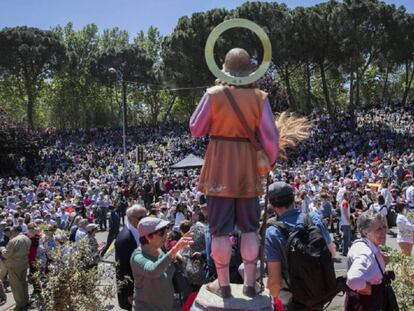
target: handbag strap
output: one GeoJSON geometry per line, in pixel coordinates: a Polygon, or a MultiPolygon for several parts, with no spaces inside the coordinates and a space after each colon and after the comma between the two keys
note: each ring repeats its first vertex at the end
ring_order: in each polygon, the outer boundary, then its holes
{"type": "Polygon", "coordinates": [[[258,151],[262,149],[261,145],[260,144],[255,137],[255,135],[248,125],[242,113],[235,100],[228,87],[224,87],[223,91],[227,97],[232,107],[240,122],[247,134],[249,139],[253,146],[256,151],[258,151]]]}
{"type": "Polygon", "coordinates": [[[382,276],[384,277],[384,273],[379,262],[376,254],[374,252],[374,256],[375,258],[380,271],[381,271],[382,276]]]}
{"type": "MultiPolygon", "coordinates": [[[[379,269],[383,277],[384,277],[384,274],[383,269],[382,269],[377,257],[375,253],[373,251],[373,254],[374,256],[379,269]]],[[[370,248],[371,249],[368,244],[365,240],[361,239],[360,242],[361,242],[368,246],[368,248],[370,248]]]]}

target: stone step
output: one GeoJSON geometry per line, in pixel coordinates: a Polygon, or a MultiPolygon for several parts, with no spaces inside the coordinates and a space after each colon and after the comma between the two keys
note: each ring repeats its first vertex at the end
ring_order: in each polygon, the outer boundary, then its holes
{"type": "Polygon", "coordinates": [[[253,298],[249,298],[242,293],[243,284],[231,284],[232,297],[230,298],[224,299],[208,291],[205,285],[202,286],[190,310],[193,311],[220,311],[224,310],[239,311],[269,311],[274,310],[273,305],[273,299],[267,292],[263,292],[253,298]]]}

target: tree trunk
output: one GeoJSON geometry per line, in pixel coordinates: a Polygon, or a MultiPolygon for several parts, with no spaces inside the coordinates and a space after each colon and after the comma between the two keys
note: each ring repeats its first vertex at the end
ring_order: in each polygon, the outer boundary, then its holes
{"type": "Polygon", "coordinates": [[[355,103],[354,107],[358,107],[360,104],[360,74],[358,68],[356,71],[356,79],[355,83],[356,87],[355,98],[355,103]]]}
{"type": "Polygon", "coordinates": [[[402,100],[402,105],[405,106],[407,101],[408,96],[414,76],[414,71],[412,68],[412,64],[407,62],[405,65],[406,69],[405,78],[405,88],[402,100]],[[411,74],[410,76],[410,72],[411,70],[411,74]]]}
{"type": "Polygon", "coordinates": [[[286,65],[285,69],[284,78],[288,95],[289,105],[292,110],[295,111],[297,110],[296,104],[294,99],[290,83],[288,68],[286,65]]]}
{"type": "Polygon", "coordinates": [[[334,114],[334,113],[331,101],[330,100],[329,89],[327,84],[325,72],[325,68],[323,63],[321,63],[320,66],[321,75],[323,88],[324,95],[327,109],[331,120],[335,120],[336,118],[334,114]]]}
{"type": "Polygon", "coordinates": [[[351,70],[350,77],[350,81],[349,100],[349,113],[351,120],[352,123],[355,123],[355,114],[354,109],[355,111],[354,102],[354,72],[355,71],[351,70]]]}
{"type": "Polygon", "coordinates": [[[175,102],[176,98],[176,96],[174,96],[170,101],[167,106],[168,107],[163,119],[163,123],[165,123],[167,120],[168,116],[170,116],[172,108],[175,102]]]}
{"type": "Polygon", "coordinates": [[[382,94],[382,98],[386,105],[388,102],[387,97],[388,89],[387,91],[388,85],[388,81],[390,69],[389,66],[387,66],[386,71],[386,73],[383,87],[382,94]]]}
{"type": "Polygon", "coordinates": [[[34,128],[33,119],[33,113],[34,101],[34,97],[32,91],[33,90],[28,89],[27,92],[28,99],[27,102],[27,123],[30,129],[32,129],[34,128]]]}
{"type": "Polygon", "coordinates": [[[157,93],[154,92],[150,90],[148,92],[148,100],[150,107],[150,114],[151,124],[156,126],[159,113],[159,109],[157,93]]]}
{"type": "Polygon", "coordinates": [[[306,108],[306,112],[309,113],[312,111],[312,99],[311,78],[311,73],[310,64],[308,63],[306,64],[307,82],[307,95],[306,108]]]}

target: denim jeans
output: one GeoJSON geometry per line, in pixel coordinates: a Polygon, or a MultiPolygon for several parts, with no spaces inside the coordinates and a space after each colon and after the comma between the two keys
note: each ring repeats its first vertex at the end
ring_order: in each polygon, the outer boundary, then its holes
{"type": "Polygon", "coordinates": [[[345,257],[347,254],[351,239],[351,226],[349,225],[342,225],[341,227],[343,234],[342,244],[341,247],[342,253],[345,257]]]}

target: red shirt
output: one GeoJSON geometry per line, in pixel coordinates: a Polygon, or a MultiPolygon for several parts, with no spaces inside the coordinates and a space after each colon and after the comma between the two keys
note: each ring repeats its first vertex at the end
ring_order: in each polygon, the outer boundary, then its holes
{"type": "Polygon", "coordinates": [[[32,266],[36,264],[36,260],[37,250],[39,245],[40,235],[36,234],[34,237],[30,238],[31,242],[31,245],[29,251],[28,258],[29,262],[29,266],[32,266]]]}

